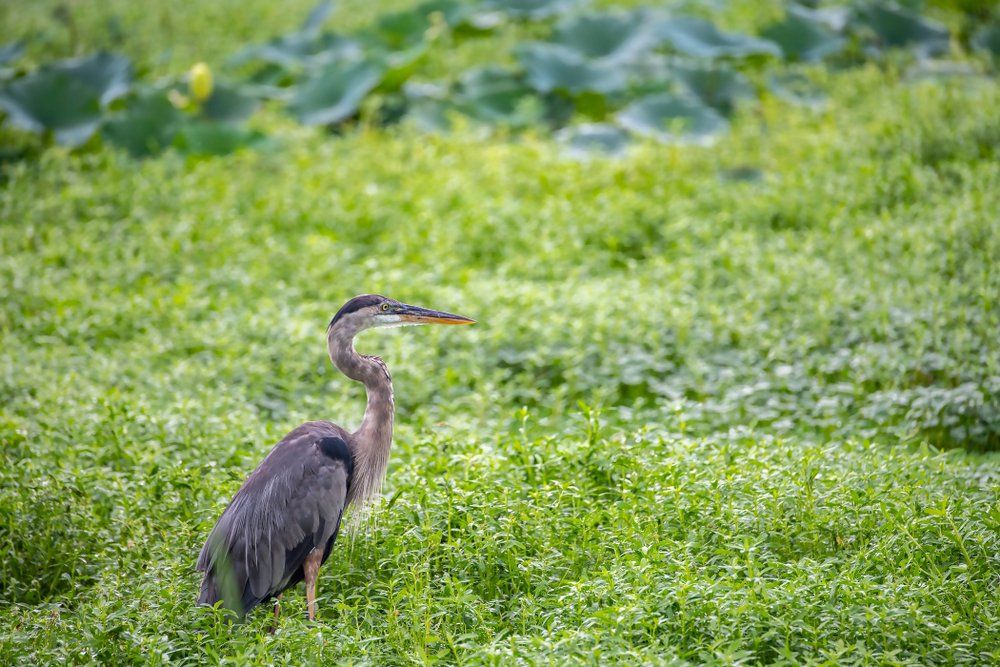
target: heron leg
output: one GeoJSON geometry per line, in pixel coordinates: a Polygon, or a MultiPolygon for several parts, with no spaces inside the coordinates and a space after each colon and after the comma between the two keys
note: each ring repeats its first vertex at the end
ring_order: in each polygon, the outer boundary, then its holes
{"type": "Polygon", "coordinates": [[[280,610],[280,603],[281,593],[275,597],[275,601],[273,611],[274,617],[271,625],[268,631],[272,635],[276,633],[278,628],[278,622],[280,610]]]}
{"type": "Polygon", "coordinates": [[[308,616],[310,621],[315,620],[315,589],[319,569],[322,562],[323,549],[313,549],[307,556],[303,565],[306,593],[308,608],[308,616]]]}

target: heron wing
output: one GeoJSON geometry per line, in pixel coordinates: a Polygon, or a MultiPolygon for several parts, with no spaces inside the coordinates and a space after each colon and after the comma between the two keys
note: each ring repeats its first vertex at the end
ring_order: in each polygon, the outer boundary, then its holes
{"type": "Polygon", "coordinates": [[[313,549],[322,548],[326,558],[338,532],[347,497],[354,464],[342,430],[326,422],[309,422],[290,432],[268,455],[240,488],[212,530],[200,554],[197,569],[206,572],[199,601],[210,605],[222,599],[226,606],[242,614],[301,580],[305,558],[313,549]]]}

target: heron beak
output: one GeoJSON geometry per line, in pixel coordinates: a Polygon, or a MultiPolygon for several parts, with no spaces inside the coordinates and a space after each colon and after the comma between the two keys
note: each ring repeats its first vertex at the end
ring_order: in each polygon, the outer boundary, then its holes
{"type": "Polygon", "coordinates": [[[413,324],[434,324],[457,325],[465,325],[474,324],[475,320],[459,315],[441,311],[437,311],[415,306],[404,305],[398,313],[402,322],[413,324]]]}

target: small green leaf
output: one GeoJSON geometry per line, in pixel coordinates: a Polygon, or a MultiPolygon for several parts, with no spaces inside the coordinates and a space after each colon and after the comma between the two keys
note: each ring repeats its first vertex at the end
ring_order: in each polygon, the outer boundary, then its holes
{"type": "Polygon", "coordinates": [[[383,65],[370,61],[360,61],[348,64],[336,63],[327,66],[297,88],[289,106],[292,113],[305,125],[326,125],[338,123],[355,114],[365,96],[379,84],[383,74],[383,65]]]}
{"type": "Polygon", "coordinates": [[[574,49],[557,44],[536,42],[523,45],[518,51],[518,57],[526,72],[528,82],[536,90],[545,93],[555,90],[564,90],[574,94],[586,92],[609,93],[624,90],[627,82],[624,70],[610,63],[587,59],[574,49]]]}
{"type": "Polygon", "coordinates": [[[694,99],[664,93],[647,96],[636,101],[617,114],[618,123],[633,133],[653,138],[665,143],[677,143],[684,142],[707,143],[716,135],[728,129],[728,122],[714,110],[694,99]]]}
{"type": "Polygon", "coordinates": [[[723,32],[711,23],[701,19],[683,17],[654,20],[651,28],[659,38],[675,51],[689,56],[706,58],[729,57],[737,58],[758,55],[781,56],[781,51],[777,44],[770,41],[743,34],[723,32]]]}

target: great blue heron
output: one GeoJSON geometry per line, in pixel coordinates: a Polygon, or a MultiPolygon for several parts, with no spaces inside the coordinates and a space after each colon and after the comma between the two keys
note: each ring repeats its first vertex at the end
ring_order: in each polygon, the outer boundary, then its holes
{"type": "Polygon", "coordinates": [[[378,495],[386,470],[392,437],[394,404],[391,377],[380,357],[359,355],[352,344],[357,333],[370,328],[426,324],[473,324],[474,320],[461,316],[408,305],[380,295],[362,295],[349,300],[332,319],[326,332],[331,362],[349,378],[363,383],[367,392],[367,405],[360,428],[353,433],[328,421],[307,422],[290,432],[273,449],[245,481],[215,524],[200,554],[197,569],[205,573],[198,602],[211,606],[219,601],[241,616],[261,603],[271,600],[298,582],[305,580],[309,620],[315,619],[315,587],[320,565],[325,562],[336,539],[345,507],[351,504],[364,505],[378,495]]]}

